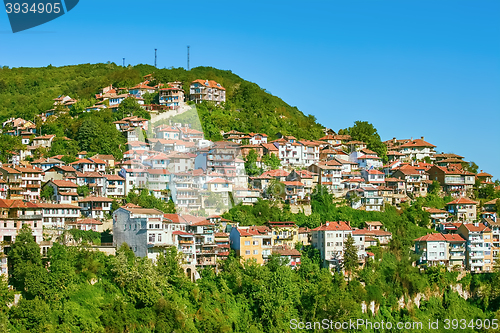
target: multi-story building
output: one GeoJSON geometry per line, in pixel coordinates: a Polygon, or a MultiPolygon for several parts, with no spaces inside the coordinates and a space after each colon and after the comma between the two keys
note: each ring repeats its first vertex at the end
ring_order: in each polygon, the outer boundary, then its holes
{"type": "Polygon", "coordinates": [[[308,166],[308,171],[318,174],[318,183],[321,185],[326,187],[330,193],[337,197],[342,195],[344,187],[342,183],[342,164],[335,160],[329,160],[331,161],[322,162],[308,166]]]}
{"type": "Polygon", "coordinates": [[[43,227],[48,228],[61,229],[65,229],[68,224],[72,223],[76,223],[77,219],[81,216],[80,207],[76,205],[64,204],[59,204],[41,203],[37,205],[41,209],[43,221],[43,227]]]}
{"type": "Polygon", "coordinates": [[[432,165],[427,172],[429,175],[429,179],[433,181],[435,180],[439,182],[444,191],[454,197],[464,197],[471,193],[473,186],[475,182],[475,175],[472,173],[459,168],[448,167],[448,168],[435,165],[432,165]]]}
{"type": "Polygon", "coordinates": [[[114,244],[118,248],[125,242],[138,257],[146,257],[155,260],[159,254],[163,253],[166,246],[172,246],[172,240],[168,240],[165,234],[165,229],[163,221],[163,212],[156,209],[138,208],[137,207],[129,208],[120,207],[113,212],[113,230],[114,244]]]}
{"type": "Polygon", "coordinates": [[[348,236],[352,236],[352,231],[349,222],[338,221],[340,222],[327,222],[316,228],[311,231],[312,237],[312,245],[320,251],[320,255],[323,260],[324,265],[330,269],[334,268],[338,269],[343,260],[344,252],[344,244],[348,237],[348,236]]]}
{"type": "Polygon", "coordinates": [[[491,229],[483,224],[477,223],[462,223],[458,228],[457,233],[466,240],[466,268],[472,271],[479,272],[487,272],[492,271],[493,267],[492,242],[492,234],[491,229]]]}
{"type": "Polygon", "coordinates": [[[42,186],[44,187],[49,186],[54,189],[53,194],[52,200],[58,203],[63,204],[70,204],[77,201],[78,196],[77,191],[78,186],[77,184],[67,180],[50,180],[42,186]]]}
{"type": "Polygon", "coordinates": [[[430,214],[430,218],[433,225],[438,225],[447,221],[449,215],[447,211],[445,210],[435,208],[423,207],[423,211],[424,210],[430,214]]]}
{"type": "Polygon", "coordinates": [[[40,199],[40,195],[41,185],[43,179],[42,174],[42,170],[29,167],[22,167],[20,166],[15,169],[21,173],[21,186],[24,190],[20,192],[23,196],[23,199],[30,201],[35,201],[40,199]]]}
{"type": "Polygon", "coordinates": [[[92,218],[97,219],[104,219],[106,214],[110,214],[111,210],[111,206],[113,199],[105,197],[88,196],[88,197],[82,199],[78,201],[78,203],[81,209],[82,215],[92,218]]]}
{"type": "Polygon", "coordinates": [[[450,234],[434,233],[432,234],[428,234],[415,240],[415,252],[420,255],[418,263],[421,264],[427,264],[428,266],[443,265],[451,268],[459,266],[460,268],[464,267],[465,251],[465,246],[466,240],[457,234],[450,234]]]}
{"type": "Polygon", "coordinates": [[[242,260],[254,260],[259,264],[264,264],[267,259],[271,254],[272,248],[272,236],[269,229],[266,227],[232,227],[229,237],[230,241],[230,246],[242,260]]]}
{"type": "Polygon", "coordinates": [[[298,231],[299,229],[295,222],[288,221],[284,222],[275,222],[269,221],[267,224],[270,229],[272,233],[272,246],[284,246],[288,248],[295,248],[295,245],[298,241],[298,231]]]}
{"type": "Polygon", "coordinates": [[[168,86],[170,87],[159,89],[159,101],[160,105],[162,105],[166,106],[171,109],[174,109],[180,106],[184,101],[184,90],[180,87],[172,87],[168,86]]]}
{"type": "Polygon", "coordinates": [[[415,160],[413,159],[421,160],[427,157],[432,159],[435,153],[435,148],[436,146],[424,141],[424,137],[421,137],[421,139],[410,140],[410,141],[403,144],[398,147],[399,152],[405,155],[404,159],[408,161],[415,160]]]}
{"type": "Polygon", "coordinates": [[[408,165],[404,165],[399,168],[393,173],[391,178],[399,178],[405,182],[405,193],[409,194],[413,194],[415,196],[426,196],[429,183],[429,178],[423,169],[408,165]]]}
{"type": "Polygon", "coordinates": [[[39,243],[43,241],[43,236],[42,215],[39,207],[35,204],[21,200],[0,199],[0,274],[8,275],[8,267],[6,254],[9,252],[11,245],[14,241],[19,231],[25,223],[31,228],[35,241],[39,243]]]}
{"type": "Polygon", "coordinates": [[[453,215],[456,220],[464,222],[471,222],[476,220],[476,208],[477,202],[466,198],[461,197],[457,199],[450,202],[446,204],[447,209],[450,214],[453,215]]]}
{"type": "Polygon", "coordinates": [[[8,186],[7,198],[12,199],[23,199],[23,194],[21,193],[25,190],[21,187],[22,181],[22,173],[15,169],[4,165],[4,166],[0,167],[0,175],[6,183],[7,188],[8,186]]]}
{"type": "Polygon", "coordinates": [[[121,197],[125,196],[125,179],[122,177],[117,175],[113,175],[105,174],[107,175],[103,175],[105,180],[105,195],[109,197],[121,197]]]}
{"type": "Polygon", "coordinates": [[[190,86],[190,100],[198,104],[204,101],[212,101],[218,104],[226,101],[225,88],[218,83],[212,80],[203,80],[199,79],[192,82],[190,86]]]}

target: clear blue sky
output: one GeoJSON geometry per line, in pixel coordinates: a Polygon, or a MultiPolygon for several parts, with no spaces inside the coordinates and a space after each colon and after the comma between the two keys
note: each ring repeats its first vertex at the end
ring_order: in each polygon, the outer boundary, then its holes
{"type": "Polygon", "coordinates": [[[191,45],[191,66],[210,66],[230,70],[244,78],[254,82],[308,114],[316,116],[319,122],[336,130],[350,126],[356,120],[366,120],[374,124],[383,139],[421,137],[436,145],[438,151],[458,153],[500,179],[500,1],[427,1],[423,0],[371,1],[232,1],[200,2],[174,1],[82,0],[71,12],[42,26],[12,35],[6,13],[0,13],[0,67],[63,65],[112,61],[120,65],[124,56],[127,64],[154,63],[154,48],[158,48],[158,67],[186,67],[186,45],[191,45]]]}

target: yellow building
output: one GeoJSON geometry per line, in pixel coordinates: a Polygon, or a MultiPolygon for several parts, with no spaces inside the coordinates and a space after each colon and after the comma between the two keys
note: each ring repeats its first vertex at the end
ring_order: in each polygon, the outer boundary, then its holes
{"type": "Polygon", "coordinates": [[[299,229],[295,222],[288,221],[284,222],[273,222],[269,221],[268,225],[271,230],[272,236],[272,246],[285,246],[291,249],[295,248],[295,244],[299,241],[299,237],[298,233],[299,229]]]}
{"type": "Polygon", "coordinates": [[[267,259],[271,254],[272,246],[272,242],[271,235],[267,227],[240,227],[238,228],[232,228],[229,236],[230,246],[243,261],[254,259],[258,264],[264,264],[267,259]]]}

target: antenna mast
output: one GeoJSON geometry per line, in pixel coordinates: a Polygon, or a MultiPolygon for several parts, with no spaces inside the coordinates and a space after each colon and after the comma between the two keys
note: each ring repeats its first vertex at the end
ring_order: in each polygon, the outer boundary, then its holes
{"type": "Polygon", "coordinates": [[[123,67],[125,67],[125,58],[123,58],[123,67]]]}
{"type": "Polygon", "coordinates": [[[157,68],[157,50],[155,47],[155,58],[154,67],[157,68]]]}
{"type": "Polygon", "coordinates": [[[189,72],[190,68],[190,47],[188,44],[187,49],[187,69],[189,72]]]}

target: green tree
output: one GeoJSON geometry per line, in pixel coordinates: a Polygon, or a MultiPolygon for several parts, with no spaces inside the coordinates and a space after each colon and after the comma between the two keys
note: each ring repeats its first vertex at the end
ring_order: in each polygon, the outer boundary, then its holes
{"type": "Polygon", "coordinates": [[[348,235],[348,236],[344,243],[344,248],[343,267],[348,274],[350,279],[354,271],[357,269],[358,265],[358,258],[357,249],[355,245],[354,244],[354,238],[350,235],[348,235]]]}
{"type": "Polygon", "coordinates": [[[146,119],[150,119],[150,117],[149,113],[142,108],[135,98],[131,97],[126,97],[120,104],[117,111],[117,115],[120,117],[135,116],[141,117],[146,119]]]}
{"type": "Polygon", "coordinates": [[[258,159],[258,155],[254,149],[251,149],[245,159],[245,170],[248,176],[254,176],[260,173],[260,169],[258,168],[256,163],[258,159]]]}
{"type": "Polygon", "coordinates": [[[83,186],[78,186],[77,190],[77,194],[80,196],[86,197],[90,194],[90,190],[88,186],[89,185],[81,185],[83,186]]]}
{"type": "Polygon", "coordinates": [[[44,186],[40,194],[40,197],[48,201],[52,200],[54,193],[54,188],[50,186],[44,186]]]}
{"type": "Polygon", "coordinates": [[[18,291],[25,291],[25,284],[27,275],[34,270],[42,267],[42,262],[40,248],[33,237],[32,232],[28,224],[24,224],[20,230],[19,230],[14,243],[12,244],[11,249],[8,253],[8,261],[10,276],[10,282],[18,291]]]}
{"type": "Polygon", "coordinates": [[[273,153],[269,154],[262,157],[262,161],[269,169],[273,170],[278,169],[281,165],[281,160],[273,153]]]}
{"type": "Polygon", "coordinates": [[[372,150],[376,152],[378,156],[385,160],[386,158],[387,147],[383,144],[379,135],[375,127],[370,123],[366,121],[355,121],[354,126],[347,129],[348,132],[352,139],[353,140],[363,141],[367,144],[367,148],[372,150]]]}

